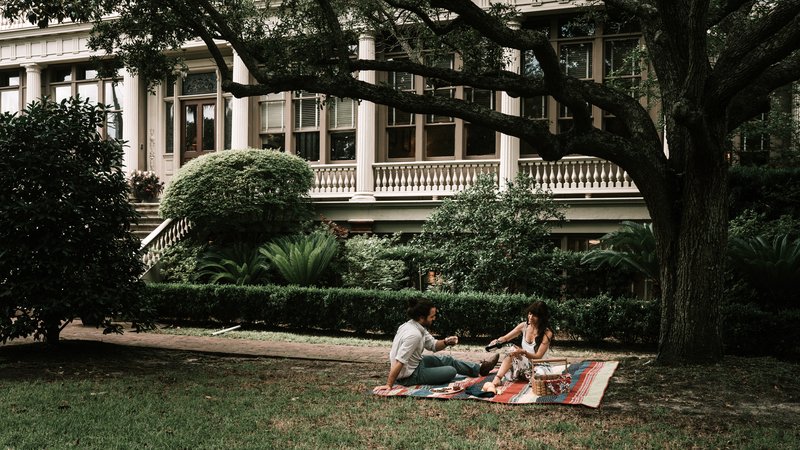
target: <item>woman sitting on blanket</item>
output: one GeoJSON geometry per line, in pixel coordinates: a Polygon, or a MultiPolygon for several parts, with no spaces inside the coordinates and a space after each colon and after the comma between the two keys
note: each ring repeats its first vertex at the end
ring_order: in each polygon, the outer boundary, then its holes
{"type": "MultiPolygon", "coordinates": [[[[549,309],[543,301],[536,301],[526,309],[527,321],[519,324],[506,335],[492,341],[489,345],[509,342],[521,334],[521,347],[516,345],[512,351],[507,354],[493,380],[484,384],[481,390],[497,393],[497,388],[504,379],[512,381],[519,380],[527,381],[531,375],[531,360],[541,359],[546,355],[555,333],[549,328],[550,314],[549,309]]],[[[537,373],[547,373],[548,367],[540,366],[536,368],[537,373]]]]}

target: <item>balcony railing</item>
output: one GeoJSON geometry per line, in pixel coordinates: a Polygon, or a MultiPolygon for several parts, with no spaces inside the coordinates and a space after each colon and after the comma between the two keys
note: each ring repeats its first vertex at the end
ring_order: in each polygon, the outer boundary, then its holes
{"type": "MultiPolygon", "coordinates": [[[[405,198],[414,197],[435,198],[461,192],[474,184],[480,174],[491,174],[496,184],[499,179],[499,160],[480,160],[476,161],[437,161],[390,163],[377,163],[373,165],[374,179],[374,197],[379,198],[405,198]]],[[[600,159],[580,156],[570,156],[555,162],[544,161],[540,158],[524,158],[519,160],[519,171],[535,179],[538,186],[557,195],[581,195],[585,197],[622,194],[638,195],[639,191],[627,173],[617,165],[600,159]]],[[[315,184],[310,193],[312,198],[350,198],[356,191],[356,164],[342,165],[322,165],[312,166],[315,176],[315,184]]]]}
{"type": "Polygon", "coordinates": [[[473,185],[480,174],[492,174],[496,181],[499,168],[499,160],[482,160],[480,161],[448,161],[426,162],[392,163],[379,163],[374,165],[375,185],[375,196],[429,196],[450,195],[464,190],[473,185]]]}

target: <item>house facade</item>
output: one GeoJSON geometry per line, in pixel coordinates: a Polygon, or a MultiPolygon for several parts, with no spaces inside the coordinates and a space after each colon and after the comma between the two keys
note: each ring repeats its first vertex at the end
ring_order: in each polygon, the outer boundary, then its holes
{"type": "MultiPolygon", "coordinates": [[[[410,113],[364,101],[328,99],[323,103],[318,95],[301,91],[238,99],[221,90],[217,69],[204,44],[199,41],[185,44],[187,72],[150,90],[137,76],[121,69],[116,78],[99,78],[89,59],[96,54],[87,47],[90,25],[65,23],[41,29],[28,23],[0,21],[0,111],[15,112],[46,94],[57,101],[75,95],[110,106],[103,135],[126,140],[125,169],[152,170],[166,183],[187,161],[207,153],[247,147],[284,151],[307,159],[315,174],[315,185],[310,193],[318,213],[358,232],[418,232],[424,220],[443,199],[472,185],[480,174],[492,175],[501,189],[520,172],[533,178],[567,207],[568,224],[554,231],[564,248],[580,249],[624,220],[647,221],[649,216],[639,191],[623,169],[604,160],[575,155],[554,163],[541,160],[534,145],[522,143],[516,138],[476,126],[458,118],[410,113]]],[[[570,75],[637,89],[647,77],[646,70],[631,61],[640,45],[640,32],[627,23],[601,23],[578,26],[570,21],[580,4],[563,0],[515,0],[521,18],[513,26],[545,30],[570,75]]],[[[549,97],[514,98],[502,93],[464,87],[436,87],[421,76],[363,71],[358,78],[371,83],[387,83],[399,89],[420,94],[450,96],[482,104],[503,112],[548,122],[553,132],[570,126],[570,111],[549,97]]],[[[359,59],[403,58],[402,54],[368,33],[362,33],[357,48],[359,59]]],[[[218,43],[238,83],[251,80],[243,63],[226,43],[218,43]]],[[[538,70],[536,60],[518,51],[509,51],[509,70],[527,74],[538,70]]],[[[619,126],[614,118],[595,108],[593,119],[595,126],[609,129],[619,126]]],[[[460,62],[457,55],[435,61],[445,67],[458,68],[460,62]]],[[[479,5],[489,7],[488,0],[475,0],[479,5]]]]}

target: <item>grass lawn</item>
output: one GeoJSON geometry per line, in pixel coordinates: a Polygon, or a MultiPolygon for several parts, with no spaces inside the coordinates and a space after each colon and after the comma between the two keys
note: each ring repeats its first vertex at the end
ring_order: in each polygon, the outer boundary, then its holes
{"type": "Polygon", "coordinates": [[[800,383],[796,376],[800,365],[763,358],[727,358],[723,363],[701,368],[659,368],[642,357],[622,361],[599,409],[550,405],[505,406],[472,401],[444,401],[373,397],[367,391],[385,380],[386,365],[257,358],[235,358],[196,353],[128,347],[100,343],[67,341],[56,352],[38,344],[0,347],[0,449],[123,448],[487,448],[800,448],[800,383]]]}

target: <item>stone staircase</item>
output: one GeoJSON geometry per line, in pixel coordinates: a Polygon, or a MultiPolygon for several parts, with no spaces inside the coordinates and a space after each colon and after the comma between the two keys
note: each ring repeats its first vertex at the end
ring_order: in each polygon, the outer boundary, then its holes
{"type": "Polygon", "coordinates": [[[164,220],[158,216],[159,203],[144,203],[136,202],[134,204],[135,208],[141,217],[139,218],[138,223],[131,226],[131,232],[141,240],[146,237],[161,224],[164,220]]]}

